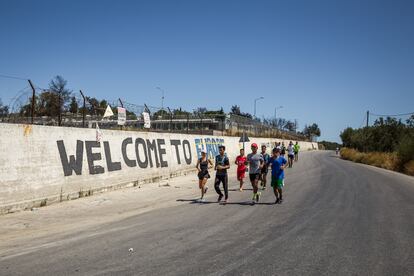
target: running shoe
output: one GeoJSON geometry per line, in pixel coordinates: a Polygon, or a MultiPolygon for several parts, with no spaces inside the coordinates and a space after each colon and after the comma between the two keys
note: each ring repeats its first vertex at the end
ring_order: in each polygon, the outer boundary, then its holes
{"type": "Polygon", "coordinates": [[[256,195],[256,202],[259,202],[261,193],[259,191],[256,195]]]}
{"type": "Polygon", "coordinates": [[[219,195],[218,200],[216,201],[220,202],[222,200],[223,196],[224,195],[219,195]]]}
{"type": "Polygon", "coordinates": [[[276,198],[275,204],[279,204],[280,201],[279,198],[276,198]]]}

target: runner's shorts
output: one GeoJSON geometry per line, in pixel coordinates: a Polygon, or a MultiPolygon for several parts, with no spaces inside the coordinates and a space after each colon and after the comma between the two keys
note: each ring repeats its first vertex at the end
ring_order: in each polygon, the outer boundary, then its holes
{"type": "Polygon", "coordinates": [[[245,178],[245,170],[238,170],[237,173],[237,179],[239,180],[245,178]]]}
{"type": "Polygon", "coordinates": [[[274,176],[272,176],[271,181],[271,185],[272,187],[283,188],[284,184],[284,179],[280,179],[274,176]]]}
{"type": "Polygon", "coordinates": [[[210,178],[210,176],[208,172],[209,171],[200,171],[198,174],[198,176],[199,180],[203,180],[205,178],[210,178]]]}
{"type": "Polygon", "coordinates": [[[253,174],[249,174],[250,181],[252,181],[252,182],[256,180],[259,180],[260,178],[260,173],[255,173],[253,174]]]}

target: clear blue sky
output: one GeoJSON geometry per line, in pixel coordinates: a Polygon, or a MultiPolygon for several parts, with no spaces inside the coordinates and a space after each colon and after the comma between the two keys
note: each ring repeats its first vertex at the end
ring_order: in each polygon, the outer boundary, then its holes
{"type": "MultiPolygon", "coordinates": [[[[191,110],[196,107],[223,108],[227,111],[236,103],[246,112],[253,112],[253,99],[260,96],[266,97],[258,106],[257,116],[273,116],[275,106],[284,105],[277,115],[289,119],[297,119],[301,128],[307,123],[318,122],[322,132],[322,139],[339,141],[339,132],[347,126],[360,127],[366,110],[382,114],[413,112],[414,105],[414,1],[347,0],[259,1],[79,1],[34,1],[4,0],[0,2],[0,73],[30,78],[40,87],[47,87],[49,80],[58,73],[68,80],[68,86],[75,91],[81,89],[90,96],[114,100],[120,97],[128,102],[161,106],[160,92],[154,88],[159,85],[166,91],[165,106],[180,107],[191,110]]],[[[23,81],[0,78],[0,97],[6,104],[27,84],[23,81]]]]}

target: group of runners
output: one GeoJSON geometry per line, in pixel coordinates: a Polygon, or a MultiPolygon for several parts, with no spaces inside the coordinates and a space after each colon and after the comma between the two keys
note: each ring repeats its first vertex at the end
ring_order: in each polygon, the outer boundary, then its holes
{"type": "MultiPolygon", "coordinates": [[[[237,166],[237,179],[240,184],[239,190],[243,192],[244,180],[247,171],[253,190],[252,203],[259,202],[261,194],[259,190],[259,182],[262,190],[266,189],[268,170],[271,169],[271,183],[276,199],[274,204],[280,204],[283,200],[282,192],[285,178],[284,171],[286,167],[292,167],[294,161],[298,161],[300,147],[297,141],[294,145],[292,140],[286,148],[284,143],[277,143],[275,147],[271,150],[271,155],[267,153],[267,146],[262,144],[260,153],[256,143],[251,143],[251,152],[246,157],[244,148],[240,149],[240,155],[236,157],[234,162],[237,166]],[[287,151],[287,160],[285,156],[287,151]]],[[[230,161],[225,152],[225,145],[219,145],[219,153],[215,158],[215,164],[207,157],[206,151],[201,151],[201,157],[198,159],[196,167],[198,171],[199,185],[201,192],[201,197],[198,201],[203,201],[206,193],[208,189],[207,182],[210,177],[209,169],[214,167],[216,174],[214,187],[218,195],[218,202],[222,202],[224,196],[223,204],[228,202],[228,175],[227,170],[230,169],[230,161]],[[223,184],[224,195],[220,188],[220,184],[223,184]]]]}

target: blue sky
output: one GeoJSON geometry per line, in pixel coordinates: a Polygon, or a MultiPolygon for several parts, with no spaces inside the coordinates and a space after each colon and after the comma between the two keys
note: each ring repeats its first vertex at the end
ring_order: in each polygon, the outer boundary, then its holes
{"type": "MultiPolygon", "coordinates": [[[[196,107],[223,108],[228,111],[233,104],[239,104],[243,111],[253,113],[253,99],[262,95],[266,99],[258,103],[257,116],[274,116],[274,107],[284,105],[277,115],[289,119],[297,119],[301,128],[307,123],[319,123],[323,139],[339,141],[339,132],[347,126],[360,127],[366,110],[379,114],[414,112],[414,1],[295,0],[291,1],[98,1],[37,1],[1,0],[0,5],[0,73],[32,79],[37,86],[46,87],[50,79],[58,74],[68,80],[68,86],[75,91],[82,89],[87,95],[112,100],[122,97],[126,102],[161,106],[160,92],[154,88],[158,86],[165,90],[165,105],[174,108],[181,107],[191,110],[196,107]]],[[[0,97],[6,105],[27,83],[19,80],[0,78],[0,97]]]]}

